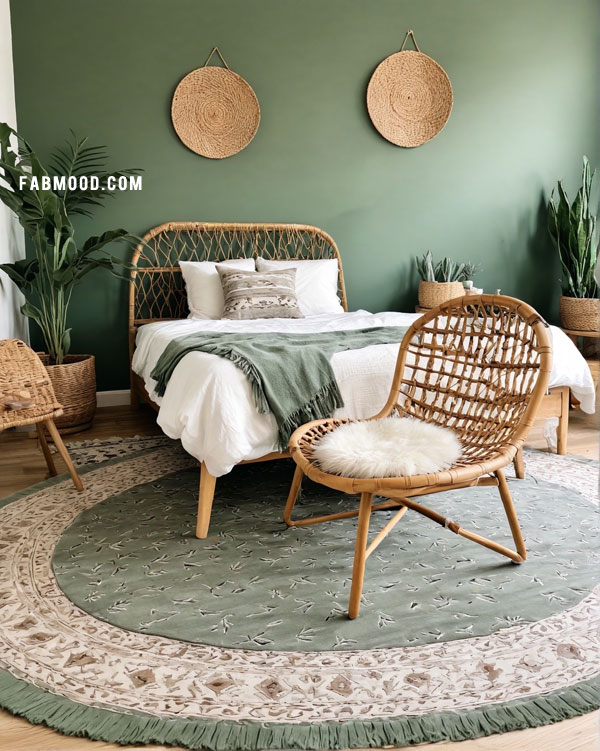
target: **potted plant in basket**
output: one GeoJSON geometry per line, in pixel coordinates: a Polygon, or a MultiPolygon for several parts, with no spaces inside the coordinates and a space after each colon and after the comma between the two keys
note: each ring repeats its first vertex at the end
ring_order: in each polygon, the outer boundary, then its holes
{"type": "Polygon", "coordinates": [[[556,245],[561,263],[563,275],[561,280],[563,293],[559,300],[561,324],[564,328],[580,331],[600,332],[600,302],[598,298],[599,288],[595,278],[595,271],[597,255],[597,245],[595,235],[596,217],[591,211],[590,200],[594,174],[590,170],[589,160],[585,156],[583,160],[582,184],[571,204],[560,180],[557,186],[558,197],[556,201],[554,190],[551,195],[548,206],[548,223],[549,231],[556,245]]]}
{"type": "Polygon", "coordinates": [[[417,270],[420,278],[418,295],[419,306],[423,308],[433,308],[445,301],[465,295],[463,282],[471,279],[479,269],[476,265],[469,263],[456,263],[453,259],[445,258],[435,264],[430,250],[421,257],[415,259],[417,270]]]}
{"type": "Polygon", "coordinates": [[[0,198],[17,216],[31,242],[33,253],[26,259],[0,265],[0,267],[24,294],[26,301],[21,308],[22,314],[35,321],[41,332],[46,350],[42,356],[58,399],[64,409],[64,415],[55,421],[63,432],[74,432],[90,425],[96,408],[95,364],[93,355],[70,355],[70,329],[67,324],[67,315],[73,290],[90,271],[102,267],[120,278],[126,278],[118,272],[132,266],[102,251],[109,244],[118,241],[132,241],[138,239],[123,229],[110,230],[99,236],[90,237],[79,246],[69,215],[80,214],[91,217],[91,207],[102,205],[107,196],[114,194],[109,180],[137,173],[136,169],[109,173],[105,171],[106,148],[86,146],[86,138],[77,138],[73,132],[65,147],[56,149],[47,171],[28,143],[6,124],[0,122],[0,178],[6,183],[0,186],[0,198]],[[97,189],[85,189],[85,178],[99,177],[97,189]]]}

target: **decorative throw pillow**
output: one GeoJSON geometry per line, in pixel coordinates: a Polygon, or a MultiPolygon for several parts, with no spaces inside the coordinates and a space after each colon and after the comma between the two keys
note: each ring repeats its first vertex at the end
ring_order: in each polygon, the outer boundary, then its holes
{"type": "Polygon", "coordinates": [[[296,290],[299,306],[304,315],[308,316],[326,313],[343,313],[344,309],[338,296],[338,286],[339,268],[337,259],[298,260],[286,261],[275,261],[259,258],[256,263],[257,271],[261,272],[282,269],[295,268],[297,272],[296,277],[296,290]]]}
{"type": "Polygon", "coordinates": [[[225,267],[219,264],[217,268],[220,276],[223,289],[225,307],[223,319],[297,318],[304,317],[298,305],[295,289],[296,269],[251,273],[225,267]]]}
{"type": "MultiPolygon", "coordinates": [[[[190,312],[189,317],[199,319],[220,319],[223,314],[224,306],[223,291],[217,268],[217,263],[208,261],[202,262],[179,261],[187,293],[188,305],[190,312]]],[[[253,273],[255,269],[255,262],[253,258],[225,260],[220,264],[225,267],[242,269],[253,273]]]]}

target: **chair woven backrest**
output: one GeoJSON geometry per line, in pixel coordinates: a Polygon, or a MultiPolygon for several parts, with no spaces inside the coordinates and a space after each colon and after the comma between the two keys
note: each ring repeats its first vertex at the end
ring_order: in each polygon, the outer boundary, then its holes
{"type": "Polygon", "coordinates": [[[471,464],[498,454],[513,455],[524,439],[546,390],[552,361],[548,326],[535,310],[521,301],[505,296],[480,295],[463,297],[447,302],[415,321],[407,332],[401,345],[391,393],[386,407],[388,415],[395,409],[404,414],[445,426],[458,434],[464,447],[463,462],[471,464]]]}
{"type": "Polygon", "coordinates": [[[40,359],[32,349],[22,341],[17,339],[0,340],[0,431],[13,427],[33,424],[48,418],[59,417],[62,413],[62,408],[56,399],[53,388],[45,368],[40,359]],[[32,406],[17,408],[6,408],[7,404],[20,400],[32,406]],[[19,392],[27,392],[27,396],[18,397],[19,392]]]}

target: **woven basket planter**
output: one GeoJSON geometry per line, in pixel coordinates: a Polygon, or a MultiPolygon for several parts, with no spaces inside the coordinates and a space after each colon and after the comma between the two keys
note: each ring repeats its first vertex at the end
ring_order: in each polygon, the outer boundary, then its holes
{"type": "Polygon", "coordinates": [[[593,298],[578,298],[561,296],[559,300],[560,318],[562,327],[570,330],[581,331],[600,332],[600,300],[593,298]]]}
{"type": "Polygon", "coordinates": [[[423,308],[434,308],[446,301],[465,295],[463,284],[460,282],[432,282],[420,280],[419,285],[418,296],[419,306],[423,308]]]}
{"type": "Polygon", "coordinates": [[[93,355],[67,355],[63,364],[59,365],[49,365],[49,356],[45,354],[40,354],[49,376],[58,402],[62,405],[64,411],[62,416],[55,419],[55,424],[61,433],[75,433],[86,429],[91,426],[96,409],[96,388],[95,359],[93,355]]]}

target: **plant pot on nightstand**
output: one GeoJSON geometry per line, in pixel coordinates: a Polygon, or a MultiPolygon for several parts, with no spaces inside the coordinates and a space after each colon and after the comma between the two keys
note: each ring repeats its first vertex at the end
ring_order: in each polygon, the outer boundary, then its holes
{"type": "Polygon", "coordinates": [[[462,282],[433,282],[420,280],[419,284],[418,297],[420,307],[425,308],[434,308],[442,303],[455,298],[463,296],[465,293],[462,282]]]}
{"type": "Polygon", "coordinates": [[[57,427],[62,434],[68,434],[83,431],[91,426],[96,409],[96,390],[95,359],[93,355],[66,355],[63,364],[57,365],[49,365],[49,355],[41,353],[40,357],[45,366],[54,389],[57,400],[62,406],[64,411],[63,415],[54,420],[57,427]]]}
{"type": "Polygon", "coordinates": [[[577,331],[585,331],[596,332],[600,331],[600,300],[593,298],[580,298],[561,296],[559,302],[561,326],[566,329],[577,331]]]}

